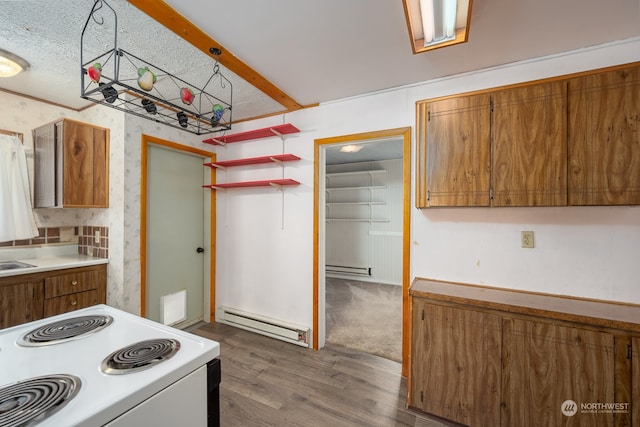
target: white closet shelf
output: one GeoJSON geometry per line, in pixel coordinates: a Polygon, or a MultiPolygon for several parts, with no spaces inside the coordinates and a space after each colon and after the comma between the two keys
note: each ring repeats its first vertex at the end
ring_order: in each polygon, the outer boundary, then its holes
{"type": "Polygon", "coordinates": [[[341,205],[367,205],[371,206],[372,205],[386,205],[387,203],[383,201],[363,201],[361,202],[332,202],[324,203],[328,206],[341,205]]]}
{"type": "Polygon", "coordinates": [[[354,218],[326,218],[327,223],[328,222],[336,221],[345,222],[360,222],[379,223],[390,222],[390,220],[388,219],[376,219],[354,218]]]}
{"type": "Polygon", "coordinates": [[[383,169],[375,169],[377,170],[357,171],[344,172],[326,173],[325,176],[328,177],[347,176],[362,175],[370,175],[375,174],[386,173],[387,171],[383,169]]]}
{"type": "Polygon", "coordinates": [[[386,186],[353,186],[351,187],[328,187],[327,186],[326,191],[335,191],[354,190],[370,190],[381,189],[385,189],[388,187],[386,186]]]}

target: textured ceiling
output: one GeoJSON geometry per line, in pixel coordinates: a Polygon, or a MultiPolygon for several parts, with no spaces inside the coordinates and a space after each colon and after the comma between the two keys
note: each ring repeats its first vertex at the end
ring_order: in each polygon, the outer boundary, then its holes
{"type": "MultiPolygon", "coordinates": [[[[239,0],[228,2],[217,0],[130,0],[152,11],[170,6],[223,46],[223,55],[230,55],[244,62],[251,71],[221,67],[234,86],[234,121],[281,112],[288,108],[255,83],[257,76],[268,81],[300,105],[310,105],[416,83],[474,70],[640,36],[640,0],[474,0],[468,43],[416,55],[412,53],[401,0],[333,0],[311,1],[289,0],[239,0]]],[[[29,72],[7,79],[0,79],[0,88],[75,108],[87,105],[80,97],[80,35],[94,0],[2,0],[0,4],[0,47],[21,56],[32,64],[29,72]]],[[[190,81],[205,81],[211,73],[213,59],[124,0],[107,0],[118,14],[118,43],[128,51],[190,81]]]]}
{"type": "MultiPolygon", "coordinates": [[[[80,97],[80,44],[82,31],[93,5],[92,0],[63,0],[58,2],[35,0],[0,1],[0,47],[21,56],[30,63],[30,70],[15,77],[0,80],[0,88],[61,104],[73,108],[80,108],[92,104],[80,97]]],[[[109,0],[108,3],[117,13],[117,41],[118,47],[166,70],[201,89],[212,74],[215,61],[213,57],[204,53],[170,31],[124,0],[109,0]]],[[[283,111],[284,107],[222,66],[220,71],[233,82],[234,112],[235,120],[283,111]]],[[[95,15],[97,19],[105,19],[100,31],[87,31],[84,38],[84,48],[85,60],[114,47],[114,14],[104,5],[95,15]]]]}

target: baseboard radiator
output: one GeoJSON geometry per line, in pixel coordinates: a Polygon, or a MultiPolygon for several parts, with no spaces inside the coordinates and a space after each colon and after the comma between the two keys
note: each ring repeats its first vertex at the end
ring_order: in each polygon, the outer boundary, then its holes
{"type": "Polygon", "coordinates": [[[372,268],[370,267],[341,266],[339,265],[326,265],[325,270],[326,274],[335,274],[365,276],[372,276],[372,268]]]}
{"type": "Polygon", "coordinates": [[[220,307],[221,317],[218,319],[223,323],[253,332],[305,347],[309,347],[308,336],[309,338],[309,328],[254,314],[227,307],[220,307]]]}

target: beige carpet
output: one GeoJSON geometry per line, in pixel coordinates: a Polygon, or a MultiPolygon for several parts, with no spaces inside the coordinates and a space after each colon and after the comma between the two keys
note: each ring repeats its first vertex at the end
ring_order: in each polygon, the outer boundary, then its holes
{"type": "Polygon", "coordinates": [[[397,286],[331,278],[326,278],[326,341],[330,344],[338,345],[401,362],[402,318],[402,291],[401,286],[397,286]]]}

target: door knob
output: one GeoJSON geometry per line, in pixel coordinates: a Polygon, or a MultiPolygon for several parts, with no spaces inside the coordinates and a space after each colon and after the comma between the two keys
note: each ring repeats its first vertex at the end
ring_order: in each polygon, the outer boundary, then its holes
{"type": "Polygon", "coordinates": [[[199,246],[196,250],[197,253],[202,253],[204,252],[204,248],[200,247],[199,246]]]}

